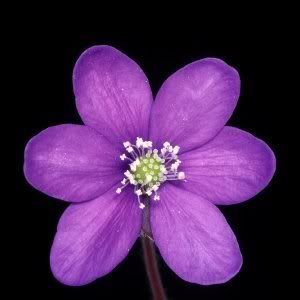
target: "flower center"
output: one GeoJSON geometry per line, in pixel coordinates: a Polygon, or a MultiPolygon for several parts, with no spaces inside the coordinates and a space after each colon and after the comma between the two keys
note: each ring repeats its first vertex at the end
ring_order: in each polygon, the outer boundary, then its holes
{"type": "Polygon", "coordinates": [[[124,154],[120,155],[121,161],[129,160],[129,169],[123,174],[126,176],[121,182],[123,186],[116,190],[116,193],[121,193],[122,189],[129,184],[134,185],[134,191],[138,198],[139,206],[142,210],[145,206],[141,199],[143,195],[151,197],[152,195],[154,201],[158,201],[160,198],[157,192],[160,186],[164,181],[171,180],[184,180],[185,176],[184,172],[178,172],[178,168],[181,162],[178,158],[178,154],[180,147],[176,146],[171,146],[169,142],[165,142],[162,149],[159,151],[156,149],[152,149],[152,141],[143,141],[143,139],[138,137],[135,144],[131,144],[130,142],[124,142],[123,144],[129,155],[124,154]]]}
{"type": "Polygon", "coordinates": [[[156,184],[160,183],[160,181],[159,181],[163,175],[164,174],[160,171],[162,170],[164,166],[162,162],[158,160],[151,154],[151,155],[141,157],[136,160],[134,165],[131,169],[134,177],[139,184],[142,184],[147,182],[146,186],[151,187],[156,184]]]}

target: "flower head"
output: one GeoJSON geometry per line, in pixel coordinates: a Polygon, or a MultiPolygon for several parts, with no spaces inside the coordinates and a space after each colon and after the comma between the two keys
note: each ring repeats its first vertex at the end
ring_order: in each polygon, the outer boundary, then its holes
{"type": "Polygon", "coordinates": [[[96,46],[85,51],[76,63],[73,76],[73,82],[77,108],[85,125],[66,124],[48,128],[31,139],[25,149],[24,173],[29,183],[39,190],[49,195],[72,203],[61,217],[51,251],[50,261],[52,270],[57,279],[66,284],[73,285],[86,284],[110,272],[124,259],[141,232],[143,225],[143,212],[149,210],[151,230],[154,241],[164,259],[171,269],[186,281],[202,284],[212,284],[226,282],[239,271],[242,263],[242,256],[235,236],[222,214],[215,205],[227,205],[242,202],[254,196],[268,184],[275,172],[275,158],[272,151],[264,142],[237,128],[225,126],[235,107],[239,96],[240,84],[238,73],[221,60],[212,58],[199,60],[179,70],[165,81],[154,101],[147,78],[137,64],[119,51],[109,46],[96,46]]]}

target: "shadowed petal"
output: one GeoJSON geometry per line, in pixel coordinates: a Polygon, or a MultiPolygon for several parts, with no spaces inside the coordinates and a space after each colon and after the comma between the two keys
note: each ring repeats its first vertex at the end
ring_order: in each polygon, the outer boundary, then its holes
{"type": "Polygon", "coordinates": [[[271,149],[262,141],[256,138],[252,135],[239,129],[231,127],[225,127],[215,138],[203,146],[190,152],[184,153],[180,158],[182,161],[181,169],[186,173],[186,181],[179,184],[180,187],[191,191],[216,204],[235,204],[249,199],[265,188],[270,181],[275,171],[275,157],[271,149]]]}
{"type": "Polygon", "coordinates": [[[127,255],[140,233],[142,221],[142,211],[138,206],[136,197],[130,188],[125,189],[120,195],[116,194],[116,186],[105,194],[94,200],[83,203],[70,205],[61,217],[53,244],[50,258],[51,268],[54,275],[60,282],[69,285],[83,285],[89,283],[113,270],[127,255]]]}
{"type": "Polygon", "coordinates": [[[234,235],[224,217],[216,207],[208,201],[192,193],[183,190],[171,184],[165,184],[160,190],[160,200],[151,204],[150,219],[153,236],[156,244],[162,256],[171,269],[184,280],[195,283],[206,285],[221,283],[225,282],[232,278],[239,270],[242,264],[242,258],[237,241],[234,235]]]}
{"type": "Polygon", "coordinates": [[[53,197],[67,201],[76,202],[84,201],[92,199],[100,195],[105,192],[122,179],[122,172],[119,154],[113,146],[103,137],[93,129],[85,126],[68,124],[50,127],[41,132],[30,140],[27,145],[25,151],[24,173],[28,182],[37,189],[53,197]]]}
{"type": "Polygon", "coordinates": [[[198,147],[214,137],[223,127],[231,115],[236,105],[239,96],[240,86],[240,80],[237,71],[219,59],[207,58],[195,62],[186,66],[175,73],[167,79],[156,96],[151,114],[150,123],[150,139],[159,147],[163,142],[168,141],[173,145],[179,145],[181,148],[181,153],[198,147]]]}
{"type": "Polygon", "coordinates": [[[129,140],[134,141],[139,136],[147,138],[149,117],[152,100],[152,93],[147,78],[138,65],[124,54],[117,50],[109,46],[95,46],[85,51],[78,60],[74,68],[73,79],[74,92],[76,97],[76,105],[84,123],[94,128],[102,134],[113,143],[117,143],[122,146],[122,142],[129,140]]]}

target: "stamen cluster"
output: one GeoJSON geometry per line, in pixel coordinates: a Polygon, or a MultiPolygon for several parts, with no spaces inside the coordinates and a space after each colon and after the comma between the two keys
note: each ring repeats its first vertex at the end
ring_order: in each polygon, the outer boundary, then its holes
{"type": "Polygon", "coordinates": [[[138,137],[135,144],[131,144],[129,141],[123,143],[124,146],[128,154],[123,154],[119,156],[122,161],[129,160],[129,169],[124,173],[125,177],[121,182],[122,186],[115,191],[119,194],[128,184],[134,185],[134,192],[138,198],[139,206],[142,210],[145,206],[141,201],[140,196],[153,196],[153,200],[158,201],[160,198],[157,192],[160,186],[164,181],[171,180],[182,180],[186,178],[184,172],[177,172],[181,162],[178,158],[179,146],[171,146],[170,142],[165,142],[160,150],[152,149],[152,141],[143,141],[143,138],[138,137]]]}

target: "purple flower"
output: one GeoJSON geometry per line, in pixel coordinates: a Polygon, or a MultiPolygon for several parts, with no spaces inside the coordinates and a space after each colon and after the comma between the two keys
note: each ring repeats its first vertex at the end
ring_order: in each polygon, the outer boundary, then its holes
{"type": "Polygon", "coordinates": [[[49,196],[72,202],[61,217],[51,251],[50,262],[53,273],[58,280],[69,285],[84,285],[112,271],[126,256],[141,232],[143,224],[143,213],[149,217],[153,239],[162,256],[171,269],[186,281],[207,285],[226,282],[241,269],[242,257],[236,237],[222,214],[215,205],[226,205],[239,203],[253,197],[269,183],[275,171],[275,158],[273,152],[264,142],[237,128],[225,126],[237,103],[240,90],[240,80],[237,71],[219,59],[209,58],[197,61],[182,68],[167,79],[153,101],[151,90],[146,76],[137,64],[119,51],[109,46],[95,46],[84,52],[76,63],[73,76],[74,91],[76,98],[76,106],[85,125],[66,124],[48,128],[32,138],[26,146],[24,170],[28,183],[49,196]]]}

